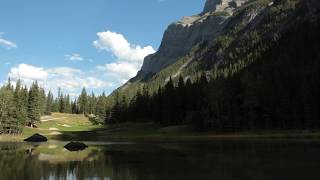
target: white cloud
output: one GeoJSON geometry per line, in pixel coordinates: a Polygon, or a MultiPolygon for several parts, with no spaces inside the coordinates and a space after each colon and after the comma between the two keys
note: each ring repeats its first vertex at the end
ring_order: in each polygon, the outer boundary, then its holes
{"type": "Polygon", "coordinates": [[[117,63],[112,63],[101,66],[97,66],[97,69],[100,71],[104,71],[106,76],[110,78],[108,79],[113,79],[117,81],[115,83],[119,84],[123,84],[124,83],[130,78],[135,76],[139,67],[137,67],[137,65],[131,63],[123,62],[115,62],[117,63]]]}
{"type": "Polygon", "coordinates": [[[13,48],[17,48],[17,46],[14,42],[1,38],[0,39],[0,45],[1,45],[9,49],[13,48]]]}
{"type": "Polygon", "coordinates": [[[97,69],[101,71],[105,71],[106,76],[115,80],[117,84],[123,83],[124,82],[135,76],[138,71],[141,67],[144,59],[147,55],[154,53],[155,51],[152,46],[142,47],[138,45],[133,45],[127,41],[123,35],[115,32],[108,31],[104,32],[97,32],[98,40],[92,42],[97,49],[104,50],[113,54],[117,58],[116,62],[97,67],[97,69]]]}
{"type": "Polygon", "coordinates": [[[37,67],[25,64],[19,64],[18,66],[11,68],[10,72],[9,72],[8,76],[14,80],[20,79],[24,80],[25,83],[28,84],[32,83],[34,81],[40,81],[40,82],[44,81],[48,78],[48,74],[43,68],[39,67],[37,67]]]}
{"type": "Polygon", "coordinates": [[[24,64],[19,64],[11,69],[8,75],[12,80],[13,82],[19,80],[20,78],[24,85],[30,86],[34,81],[38,81],[40,85],[44,87],[47,90],[51,90],[56,91],[59,86],[61,88],[67,92],[71,93],[77,93],[84,87],[92,89],[103,88],[108,88],[112,85],[98,78],[95,74],[88,72],[84,72],[78,69],[66,67],[58,67],[45,69],[45,68],[24,64]]]}
{"type": "Polygon", "coordinates": [[[135,46],[131,44],[126,40],[122,34],[114,33],[116,32],[107,31],[105,32],[97,32],[98,40],[94,41],[94,46],[99,49],[108,51],[114,54],[117,58],[122,60],[125,61],[143,61],[144,57],[155,52],[155,51],[151,46],[147,46],[142,48],[141,46],[135,46]]]}
{"type": "Polygon", "coordinates": [[[48,85],[53,84],[54,87],[58,87],[69,88],[73,89],[85,87],[90,88],[101,88],[109,86],[105,82],[90,74],[84,72],[78,69],[71,68],[65,67],[59,67],[57,68],[51,68],[46,71],[50,74],[48,80],[52,81],[51,82],[47,82],[48,85]]]}
{"type": "Polygon", "coordinates": [[[77,53],[72,53],[74,54],[66,54],[65,57],[70,61],[83,61],[84,59],[81,55],[77,53]]]}
{"type": "Polygon", "coordinates": [[[0,45],[9,49],[16,48],[18,47],[17,44],[9,40],[5,39],[2,37],[4,34],[3,32],[0,32],[0,45]]]}

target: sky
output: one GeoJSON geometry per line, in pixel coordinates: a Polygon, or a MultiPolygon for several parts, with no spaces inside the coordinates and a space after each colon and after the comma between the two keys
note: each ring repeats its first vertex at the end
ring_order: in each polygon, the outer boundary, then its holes
{"type": "Polygon", "coordinates": [[[141,67],[144,57],[157,51],[166,27],[171,23],[180,19],[184,16],[192,15],[200,13],[206,0],[24,0],[0,0],[0,85],[6,83],[9,76],[13,82],[20,78],[28,87],[34,81],[38,81],[41,86],[56,93],[59,87],[64,92],[75,96],[79,94],[84,86],[89,92],[100,93],[104,92],[108,94],[134,76],[141,67]]]}

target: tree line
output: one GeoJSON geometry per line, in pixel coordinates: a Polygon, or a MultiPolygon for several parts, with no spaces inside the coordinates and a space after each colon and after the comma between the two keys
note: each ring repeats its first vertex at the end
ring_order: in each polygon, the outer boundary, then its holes
{"type": "Polygon", "coordinates": [[[7,83],[0,88],[0,134],[20,134],[24,126],[36,127],[40,121],[42,116],[47,115],[51,115],[52,112],[79,114],[83,114],[90,117],[91,121],[97,124],[103,124],[106,118],[107,100],[105,93],[99,96],[94,94],[88,95],[84,87],[81,94],[78,98],[73,98],[68,94],[64,94],[59,87],[59,89],[56,98],[50,90],[47,94],[43,88],[39,86],[38,82],[35,82],[29,87],[22,85],[21,80],[18,80],[14,85],[9,78],[7,83]]]}
{"type": "Polygon", "coordinates": [[[14,86],[9,79],[7,84],[0,88],[0,134],[4,133],[11,134],[18,134],[22,132],[22,128],[24,125],[28,125],[32,126],[36,123],[40,121],[40,115],[51,114],[51,110],[46,103],[52,97],[50,92],[46,96],[45,90],[39,86],[37,82],[33,83],[30,88],[22,85],[19,79],[14,86]]]}

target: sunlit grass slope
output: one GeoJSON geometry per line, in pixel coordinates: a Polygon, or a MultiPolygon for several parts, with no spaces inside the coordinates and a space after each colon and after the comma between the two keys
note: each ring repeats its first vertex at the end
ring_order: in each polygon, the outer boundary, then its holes
{"type": "Polygon", "coordinates": [[[85,131],[89,131],[94,129],[98,127],[98,126],[92,124],[85,116],[81,115],[68,114],[58,113],[53,113],[51,116],[43,117],[40,123],[37,124],[38,128],[34,128],[26,127],[23,130],[22,138],[24,138],[30,136],[35,133],[38,133],[46,136],[50,138],[51,136],[55,136],[61,134],[65,132],[85,131]]]}

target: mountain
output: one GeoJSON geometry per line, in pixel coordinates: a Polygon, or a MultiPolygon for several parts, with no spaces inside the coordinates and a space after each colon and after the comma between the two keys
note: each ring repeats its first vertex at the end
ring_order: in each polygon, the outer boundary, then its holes
{"type": "Polygon", "coordinates": [[[136,76],[115,91],[113,95],[117,92],[125,95],[130,99],[140,90],[146,85],[151,93],[158,89],[159,86],[163,86],[171,77],[176,80],[178,76],[183,76],[185,80],[189,78],[194,79],[204,72],[209,76],[216,76],[222,72],[226,67],[235,66],[241,66],[243,69],[252,59],[253,54],[252,49],[258,48],[260,54],[269,48],[280,39],[282,34],[291,29],[303,21],[307,20],[311,21],[318,18],[319,1],[315,0],[220,0],[207,0],[203,11],[197,15],[184,17],[182,20],[175,22],[168,26],[158,51],[154,54],[147,56],[144,61],[143,66],[136,76]]]}
{"type": "Polygon", "coordinates": [[[136,78],[131,81],[136,81],[143,78],[154,75],[166,67],[174,63],[180,58],[186,55],[194,46],[203,41],[211,41],[215,39],[221,35],[229,19],[232,15],[233,11],[249,0],[207,0],[204,9],[201,13],[197,15],[184,17],[182,20],[172,23],[167,29],[164,34],[164,36],[160,46],[158,52],[149,56],[145,58],[144,63],[136,78]]]}
{"type": "Polygon", "coordinates": [[[111,96],[114,105],[111,109],[111,117],[115,117],[112,122],[137,121],[158,123],[165,126],[176,125],[190,125],[197,130],[232,131],[264,130],[315,129],[320,129],[320,93],[320,1],[316,0],[251,0],[247,1],[217,0],[207,0],[204,10],[197,15],[184,18],[170,25],[166,31],[158,52],[147,57],[141,70],[136,76],[114,92],[111,96]]]}

